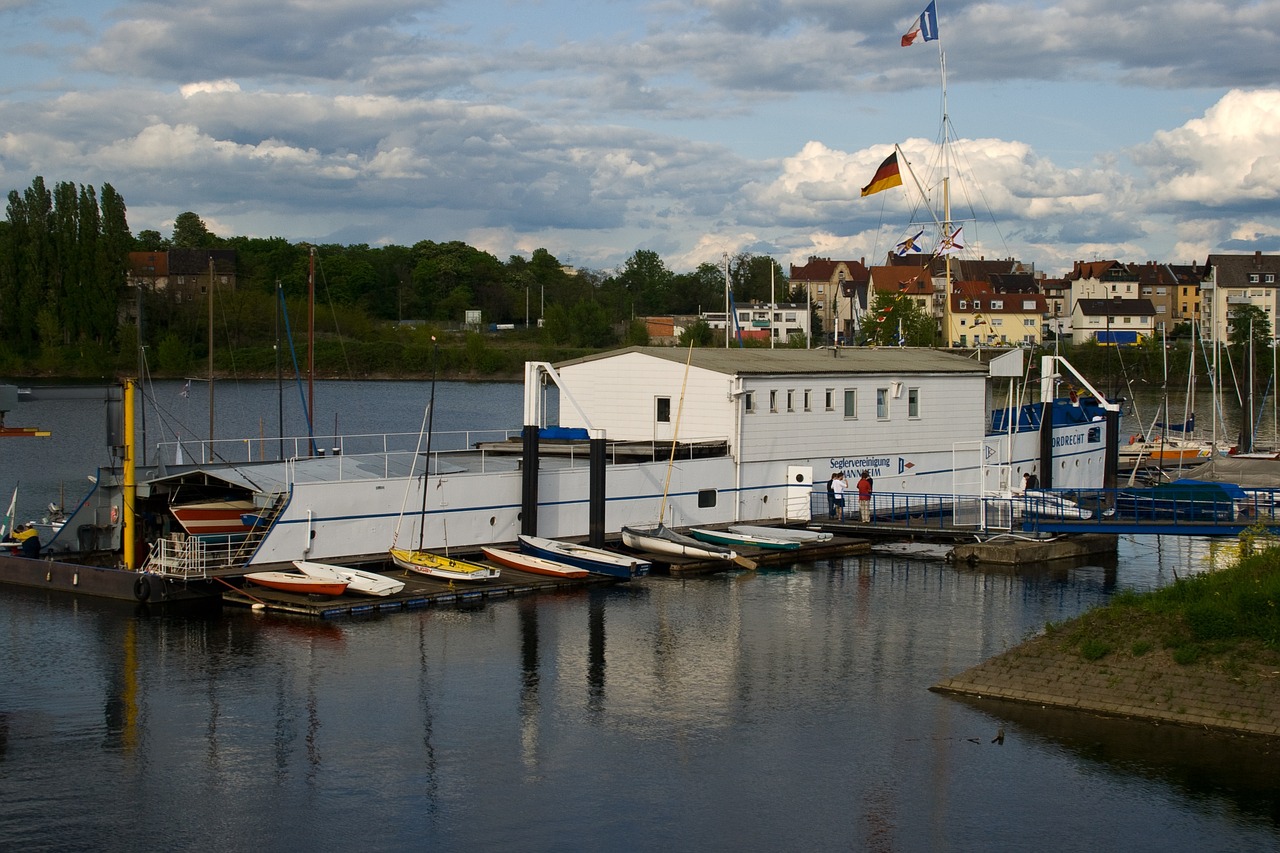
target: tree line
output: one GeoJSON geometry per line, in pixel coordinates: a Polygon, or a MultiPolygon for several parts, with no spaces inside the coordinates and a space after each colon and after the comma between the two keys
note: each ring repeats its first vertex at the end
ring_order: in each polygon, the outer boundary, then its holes
{"type": "MultiPolygon", "coordinates": [[[[483,324],[513,325],[524,333],[512,336],[530,345],[591,349],[648,341],[638,317],[723,310],[726,267],[706,262],[691,272],[675,272],[652,250],[638,249],[616,270],[569,268],[545,249],[502,259],[461,242],[423,240],[411,246],[314,245],[277,238],[226,237],[212,233],[196,212],[178,214],[170,237],[153,230],[130,233],[124,199],[112,188],[58,182],[51,190],[39,176],[25,191],[9,191],[5,220],[0,223],[0,372],[79,375],[131,369],[136,362],[137,329],[124,319],[139,313],[128,302],[140,298],[129,280],[128,252],[192,248],[236,250],[236,292],[216,294],[214,349],[273,349],[278,330],[276,305],[281,294],[295,325],[303,317],[314,248],[317,332],[341,337],[356,348],[403,345],[408,324],[439,330],[460,327],[468,310],[480,310],[483,324]]],[[[181,372],[207,354],[208,314],[204,305],[182,300],[173,287],[166,292],[142,292],[143,338],[151,362],[162,371],[181,372]]],[[[786,274],[772,257],[741,253],[727,259],[727,275],[735,302],[785,300],[791,296],[786,274]]]]}

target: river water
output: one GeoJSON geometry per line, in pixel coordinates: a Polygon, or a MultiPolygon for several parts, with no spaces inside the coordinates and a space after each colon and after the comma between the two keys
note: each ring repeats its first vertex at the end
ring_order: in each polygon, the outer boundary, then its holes
{"type": "MultiPolygon", "coordinates": [[[[1116,562],[1010,574],[881,556],[853,557],[692,579],[649,578],[619,586],[324,622],[234,609],[175,612],[5,588],[0,594],[0,848],[16,850],[281,850],[310,849],[583,850],[1273,850],[1280,846],[1280,780],[1273,743],[956,698],[929,692],[929,686],[1110,598],[1118,589],[1150,589],[1230,559],[1230,542],[1129,536],[1116,562]]],[[[17,459],[41,468],[22,474],[42,495],[96,463],[87,436],[102,433],[100,407],[81,403],[21,404],[9,422],[29,425],[56,408],[55,436],[1,460],[6,482],[17,459]]],[[[338,424],[343,430],[390,429],[371,412],[402,411],[410,431],[422,418],[423,383],[325,384],[318,399],[349,392],[338,424]]],[[[446,428],[512,426],[518,421],[520,389],[500,384],[440,384],[438,406],[446,428]],[[495,401],[511,405],[516,417],[497,419],[495,401]],[[472,413],[449,425],[448,410],[472,413]]],[[[250,389],[238,416],[251,428],[275,411],[274,390],[250,389]]]]}

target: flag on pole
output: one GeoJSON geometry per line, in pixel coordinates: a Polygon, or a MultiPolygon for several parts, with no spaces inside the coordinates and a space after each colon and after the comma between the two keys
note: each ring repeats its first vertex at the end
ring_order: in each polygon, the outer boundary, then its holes
{"type": "Polygon", "coordinates": [[[901,46],[906,47],[912,45],[917,36],[923,36],[923,41],[926,42],[938,39],[938,29],[935,4],[935,0],[931,1],[909,31],[901,37],[901,46]]]}
{"type": "Polygon", "coordinates": [[[943,256],[953,254],[959,254],[964,248],[961,238],[962,234],[962,226],[956,229],[949,237],[945,237],[940,241],[935,256],[943,256]]]}
{"type": "Polygon", "coordinates": [[[897,159],[896,151],[884,160],[877,170],[870,183],[861,189],[861,196],[864,197],[903,184],[897,159]]]}
{"type": "Polygon", "coordinates": [[[922,251],[918,241],[924,232],[923,229],[915,235],[897,244],[896,253],[899,256],[903,256],[909,252],[916,252],[918,253],[922,251]]]}

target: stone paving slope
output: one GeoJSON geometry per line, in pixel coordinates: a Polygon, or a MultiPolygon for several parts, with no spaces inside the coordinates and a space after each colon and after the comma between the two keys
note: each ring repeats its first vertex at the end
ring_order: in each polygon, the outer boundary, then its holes
{"type": "Polygon", "coordinates": [[[1059,630],[1035,638],[934,686],[933,690],[1114,715],[1280,737],[1280,661],[1270,654],[1259,654],[1248,660],[1211,660],[1182,665],[1175,662],[1169,650],[1157,647],[1137,656],[1126,650],[1114,650],[1098,660],[1086,660],[1066,631],[1059,630]]]}

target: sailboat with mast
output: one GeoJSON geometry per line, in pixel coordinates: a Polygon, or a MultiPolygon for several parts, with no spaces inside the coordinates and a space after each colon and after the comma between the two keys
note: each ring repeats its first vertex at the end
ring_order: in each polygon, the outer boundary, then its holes
{"type": "MultiPolygon", "coordinates": [[[[956,494],[973,491],[983,494],[1012,494],[1024,474],[1032,474],[1044,489],[1064,485],[1102,487],[1105,466],[1095,464],[1108,432],[1118,429],[1119,405],[1099,394],[1063,356],[1053,355],[1040,358],[1040,398],[992,411],[987,433],[981,444],[977,481],[956,479],[956,494]],[[1088,394],[1072,391],[1068,397],[1059,400],[1056,389],[1069,373],[1088,394]],[[1049,441],[1041,441],[1042,431],[1050,431],[1049,441]]],[[[935,2],[931,0],[900,41],[903,47],[937,41],[941,95],[942,129],[937,147],[936,171],[942,177],[929,188],[940,192],[940,204],[920,180],[905,153],[897,143],[860,194],[864,197],[904,185],[904,167],[929,214],[925,223],[914,222],[906,233],[914,235],[898,245],[889,260],[917,251],[925,229],[932,227],[937,233],[934,251],[921,258],[919,276],[932,278],[935,305],[942,306],[938,318],[944,345],[963,338],[968,318],[956,273],[965,268],[952,265],[966,249],[962,224],[952,216],[952,150],[956,139],[948,110],[947,65],[942,45],[935,2]]],[[[1030,386],[1030,372],[1023,369],[1023,351],[1015,347],[1007,356],[992,361],[990,376],[1020,377],[1030,386]]],[[[987,281],[973,283],[980,289],[994,290],[987,281]]],[[[976,316],[970,334],[980,322],[976,316]]]]}
{"type": "MultiPolygon", "coordinates": [[[[421,492],[422,496],[418,522],[418,544],[416,549],[397,547],[400,530],[398,523],[389,555],[394,564],[407,571],[451,581],[485,581],[498,578],[501,570],[493,567],[456,559],[429,551],[424,548],[424,539],[427,516],[426,502],[431,460],[431,438],[435,401],[436,377],[434,367],[430,395],[425,420],[424,431],[426,438],[425,458],[421,492]]],[[[412,470],[407,482],[414,483],[412,470]]]]}

